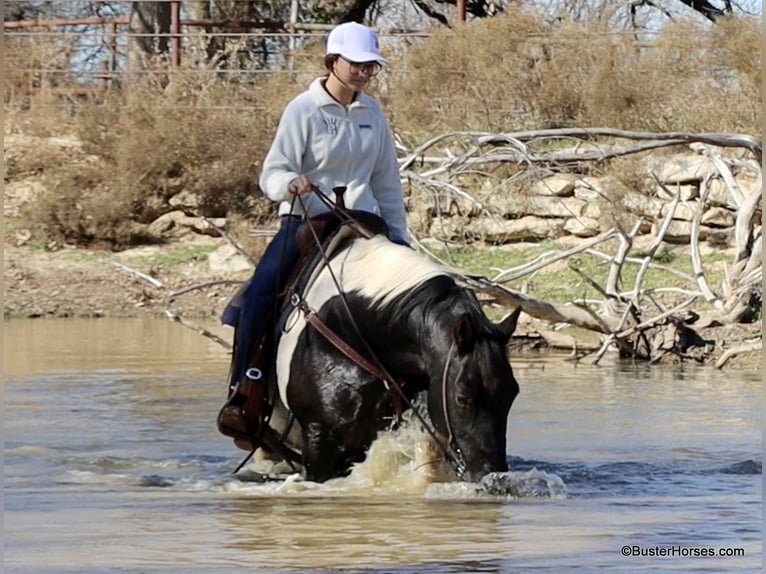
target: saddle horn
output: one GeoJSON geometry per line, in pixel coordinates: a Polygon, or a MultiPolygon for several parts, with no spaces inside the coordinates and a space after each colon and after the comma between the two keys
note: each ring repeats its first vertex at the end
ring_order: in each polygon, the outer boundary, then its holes
{"type": "Polygon", "coordinates": [[[347,189],[347,186],[337,186],[332,188],[335,195],[335,202],[336,206],[342,209],[345,209],[344,195],[347,189]]]}

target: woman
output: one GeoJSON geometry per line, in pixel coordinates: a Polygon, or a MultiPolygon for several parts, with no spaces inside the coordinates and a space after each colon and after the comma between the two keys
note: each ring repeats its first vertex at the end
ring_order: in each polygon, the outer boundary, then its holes
{"type": "Polygon", "coordinates": [[[362,91],[386,61],[380,54],[377,35],[369,28],[353,21],[336,26],[327,37],[325,55],[326,75],[313,81],[307,90],[288,103],[282,114],[273,143],[265,159],[259,183],[265,195],[280,204],[279,213],[282,217],[280,229],[265,251],[252,278],[243,293],[241,310],[238,314],[233,301],[224,312],[223,322],[237,327],[230,379],[230,397],[219,416],[219,428],[224,434],[235,436],[245,435],[248,427],[236,390],[245,376],[258,378],[261,372],[249,365],[252,346],[266,329],[277,298],[299,256],[296,244],[296,232],[303,218],[315,216],[330,209],[317,194],[316,189],[333,199],[332,189],[337,186],[345,186],[344,203],[347,208],[372,212],[381,216],[387,224],[391,241],[408,245],[404,203],[396,156],[390,129],[378,102],[362,91]]]}

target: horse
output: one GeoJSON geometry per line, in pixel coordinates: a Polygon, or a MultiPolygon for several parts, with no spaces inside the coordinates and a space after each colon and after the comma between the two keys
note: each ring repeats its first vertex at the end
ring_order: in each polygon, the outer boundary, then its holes
{"type": "Polygon", "coordinates": [[[306,479],[319,482],[347,474],[353,464],[364,459],[366,451],[378,434],[396,420],[399,403],[409,406],[416,395],[427,390],[427,409],[435,439],[461,479],[476,481],[489,472],[507,472],[506,429],[509,412],[519,390],[506,350],[521,309],[517,309],[497,325],[488,319],[473,291],[459,286],[446,269],[412,249],[389,241],[384,235],[354,238],[323,267],[304,294],[293,296],[293,307],[284,324],[276,349],[275,381],[278,395],[270,425],[275,433],[296,438],[291,446],[300,452],[306,479]],[[353,360],[314,326],[309,315],[314,314],[336,336],[363,358],[353,360]],[[285,412],[298,424],[290,427],[285,421],[285,412]]]}

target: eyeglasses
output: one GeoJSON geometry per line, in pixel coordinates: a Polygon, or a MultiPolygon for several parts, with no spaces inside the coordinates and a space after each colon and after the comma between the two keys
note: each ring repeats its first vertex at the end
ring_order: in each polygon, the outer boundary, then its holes
{"type": "Polygon", "coordinates": [[[376,62],[370,62],[362,63],[354,62],[341,58],[348,63],[349,67],[354,73],[363,74],[367,75],[371,77],[377,75],[381,68],[380,63],[376,62]]]}

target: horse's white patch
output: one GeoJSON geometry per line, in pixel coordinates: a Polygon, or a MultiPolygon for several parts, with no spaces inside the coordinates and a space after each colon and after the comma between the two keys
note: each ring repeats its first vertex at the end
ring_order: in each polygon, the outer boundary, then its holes
{"type": "MultiPolygon", "coordinates": [[[[331,299],[339,293],[333,278],[333,274],[344,293],[356,292],[381,307],[390,303],[398,296],[437,276],[447,274],[444,269],[424,256],[406,247],[395,244],[382,237],[377,236],[372,238],[355,240],[347,250],[334,258],[329,269],[324,267],[304,298],[311,309],[317,312],[331,299]]],[[[277,379],[280,395],[285,405],[289,407],[286,396],[286,391],[290,376],[290,362],[300,336],[307,324],[301,312],[294,310],[288,319],[277,351],[277,379]]]]}

